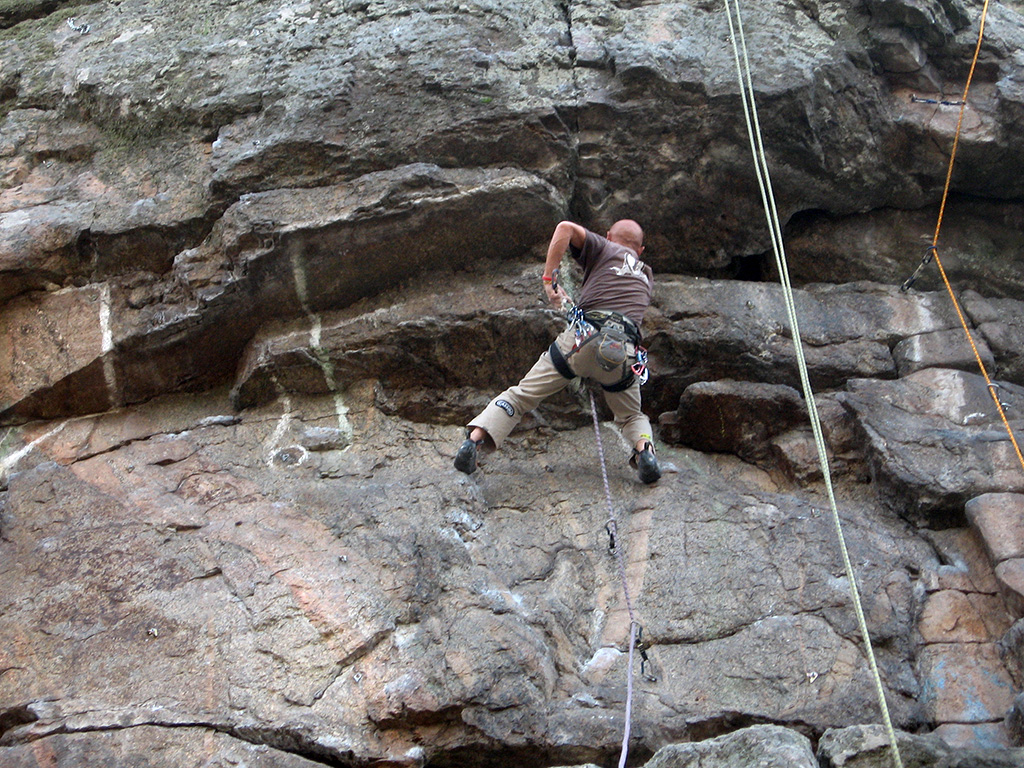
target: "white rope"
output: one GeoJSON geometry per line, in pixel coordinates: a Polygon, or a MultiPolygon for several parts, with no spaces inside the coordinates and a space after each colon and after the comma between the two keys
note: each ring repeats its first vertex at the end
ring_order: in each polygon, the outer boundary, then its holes
{"type": "Polygon", "coordinates": [[[628,658],[624,733],[618,766],[624,768],[627,758],[631,727],[631,719],[633,688],[633,656],[636,643],[636,631],[638,624],[636,620],[629,590],[623,557],[619,541],[617,526],[601,437],[596,404],[593,393],[589,390],[590,402],[606,500],[609,516],[606,528],[611,538],[611,546],[616,558],[618,570],[623,590],[625,603],[630,621],[630,636],[628,658]]]}
{"type": "Polygon", "coordinates": [[[874,680],[883,720],[891,746],[893,761],[896,768],[904,768],[886,701],[884,688],[873,650],[851,561],[842,528],[831,479],[826,446],[807,370],[783,244],[781,230],[757,114],[749,60],[740,15],[739,0],[726,0],[726,8],[748,135],[765,213],[772,239],[772,247],[782,286],[786,309],[792,332],[799,373],[840,549],[857,620],[874,680]],[[733,6],[735,14],[735,26],[733,19],[733,6]]]}

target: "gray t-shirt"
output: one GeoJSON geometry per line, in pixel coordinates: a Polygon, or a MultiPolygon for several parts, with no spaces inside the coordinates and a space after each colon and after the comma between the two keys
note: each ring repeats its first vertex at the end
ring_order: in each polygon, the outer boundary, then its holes
{"type": "Polygon", "coordinates": [[[583,282],[578,304],[583,310],[600,310],[617,312],[627,317],[639,326],[651,300],[653,285],[653,273],[650,267],[642,261],[632,249],[610,241],[588,230],[584,245],[580,249],[570,246],[570,253],[583,269],[583,282]]]}

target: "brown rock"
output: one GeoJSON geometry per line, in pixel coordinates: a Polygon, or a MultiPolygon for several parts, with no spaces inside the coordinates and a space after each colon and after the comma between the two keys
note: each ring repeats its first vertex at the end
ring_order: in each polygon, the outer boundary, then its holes
{"type": "Polygon", "coordinates": [[[968,644],[938,644],[930,645],[921,650],[919,660],[922,682],[921,702],[929,718],[937,722],[978,723],[1002,721],[1012,705],[1016,687],[1006,672],[996,645],[992,643],[972,643],[968,644]]]}
{"type": "Polygon", "coordinates": [[[3,343],[0,350],[0,416],[20,409],[46,418],[69,412],[94,412],[106,410],[118,403],[118,386],[112,363],[111,296],[104,286],[89,286],[23,297],[0,307],[0,331],[3,343]],[[50,393],[48,401],[38,402],[38,395],[45,390],[50,393]]]}
{"type": "Polygon", "coordinates": [[[1003,587],[1007,602],[1011,609],[1017,617],[1024,616],[1024,557],[1002,561],[995,569],[996,576],[1003,587]]]}
{"type": "Polygon", "coordinates": [[[676,412],[683,445],[702,451],[734,453],[747,460],[764,459],[771,449],[770,440],[806,418],[803,401],[799,393],[789,386],[727,380],[703,382],[689,386],[681,398],[676,412]]]}
{"type": "Polygon", "coordinates": [[[946,723],[937,727],[933,733],[955,750],[965,750],[980,747],[990,749],[1004,749],[1014,746],[1006,725],[1002,723],[986,723],[970,724],[946,723]]]}
{"type": "Polygon", "coordinates": [[[952,528],[928,533],[928,538],[935,548],[942,561],[923,574],[923,580],[928,591],[932,592],[947,589],[970,593],[981,593],[995,596],[999,591],[999,584],[995,577],[992,563],[976,530],[972,528],[952,528]]]}
{"type": "MultiPolygon", "coordinates": [[[[823,476],[818,449],[810,428],[804,428],[787,432],[773,439],[771,444],[772,454],[783,473],[797,483],[806,484],[820,480],[823,476]]],[[[830,463],[830,474],[832,468],[830,463]]]]}
{"type": "Polygon", "coordinates": [[[1009,628],[1012,622],[1000,597],[976,593],[965,593],[952,590],[944,590],[929,595],[924,606],[918,628],[925,643],[978,642],[991,643],[997,641],[1009,628]]]}
{"type": "Polygon", "coordinates": [[[1007,559],[1024,557],[1024,494],[1010,493],[987,493],[967,501],[965,508],[969,520],[979,532],[994,563],[999,563],[1007,559]]]}

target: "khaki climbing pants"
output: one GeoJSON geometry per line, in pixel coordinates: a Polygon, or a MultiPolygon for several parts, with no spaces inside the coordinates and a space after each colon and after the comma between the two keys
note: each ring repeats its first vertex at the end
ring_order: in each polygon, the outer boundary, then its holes
{"type": "MultiPolygon", "coordinates": [[[[534,409],[545,399],[567,387],[570,383],[556,368],[552,361],[550,351],[546,350],[518,384],[502,392],[476,417],[468,424],[470,428],[479,427],[485,430],[493,440],[496,448],[500,448],[505,439],[526,412],[534,409]]],[[[605,400],[614,415],[614,419],[631,448],[641,439],[652,440],[652,431],[649,419],[641,412],[640,382],[635,378],[630,386],[619,393],[604,391],[605,400]]],[[[565,355],[574,347],[575,335],[572,328],[568,328],[557,337],[555,342],[565,355]]]]}

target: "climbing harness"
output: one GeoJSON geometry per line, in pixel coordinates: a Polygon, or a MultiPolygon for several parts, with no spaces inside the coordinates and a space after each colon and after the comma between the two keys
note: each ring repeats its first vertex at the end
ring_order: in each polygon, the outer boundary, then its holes
{"type": "Polygon", "coordinates": [[[913,284],[923,269],[934,259],[943,282],[974,355],[976,362],[1022,468],[1024,470],[1024,455],[1005,412],[1007,404],[1001,401],[996,390],[999,385],[992,382],[965,318],[961,307],[938,253],[938,241],[951,184],[952,175],[961,133],[968,95],[982,45],[989,0],[985,0],[981,13],[978,37],[973,59],[966,81],[962,99],[957,104],[961,107],[949,160],[937,221],[932,240],[922,261],[911,276],[902,285],[900,290],[905,293],[913,284]]]}
{"type": "Polygon", "coordinates": [[[626,390],[638,379],[642,386],[648,380],[647,351],[640,344],[641,337],[638,327],[630,320],[617,312],[585,311],[572,303],[566,312],[567,325],[574,333],[573,347],[565,353],[559,348],[557,339],[549,346],[549,353],[553,364],[561,375],[570,380],[582,377],[596,381],[606,392],[620,392],[626,390]]]}
{"type": "Polygon", "coordinates": [[[872,646],[848,549],[846,545],[832,483],[825,442],[805,360],[782,238],[782,232],[774,197],[754,96],[754,90],[740,12],[739,0],[726,0],[726,9],[748,136],[776,263],[780,276],[803,391],[841,554],[859,629],[863,638],[866,655],[872,672],[882,717],[891,747],[893,762],[896,768],[903,768],[895,732],[889,713],[884,689],[872,646]]]}

